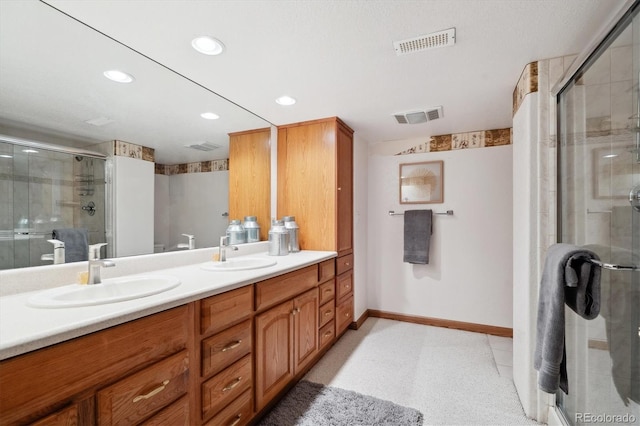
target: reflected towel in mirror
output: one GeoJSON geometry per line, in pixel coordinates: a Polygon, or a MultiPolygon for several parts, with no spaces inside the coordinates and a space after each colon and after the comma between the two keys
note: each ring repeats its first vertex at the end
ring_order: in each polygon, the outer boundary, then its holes
{"type": "Polygon", "coordinates": [[[63,229],[54,229],[52,234],[53,238],[65,242],[65,263],[83,261],[88,261],[88,233],[87,229],[79,228],[65,228],[63,229]]]}

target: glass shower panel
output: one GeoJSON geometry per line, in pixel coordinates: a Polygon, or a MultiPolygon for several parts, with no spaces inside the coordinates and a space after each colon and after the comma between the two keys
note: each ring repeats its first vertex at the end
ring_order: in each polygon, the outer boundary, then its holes
{"type": "Polygon", "coordinates": [[[5,269],[52,264],[53,245],[49,241],[54,229],[71,228],[87,228],[89,244],[105,241],[105,160],[80,156],[52,150],[11,144],[2,142],[0,146],[0,269],[5,269]]]}
{"type": "MultiPolygon", "coordinates": [[[[626,266],[640,266],[640,211],[630,204],[630,193],[635,186],[640,185],[640,119],[639,115],[640,25],[637,9],[626,16],[615,31],[558,96],[559,150],[558,176],[560,241],[586,247],[597,253],[603,262],[626,266]]],[[[600,316],[589,322],[566,308],[566,354],[570,394],[558,393],[558,405],[568,423],[578,425],[595,423],[612,425],[624,423],[640,424],[640,271],[601,268],[600,316]]]]}

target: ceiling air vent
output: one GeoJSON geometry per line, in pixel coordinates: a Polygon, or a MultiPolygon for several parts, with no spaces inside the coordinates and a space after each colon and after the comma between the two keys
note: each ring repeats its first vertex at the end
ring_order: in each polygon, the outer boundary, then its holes
{"type": "Polygon", "coordinates": [[[455,44],[455,28],[451,28],[449,29],[433,33],[399,41],[393,43],[395,51],[398,56],[409,54],[440,47],[450,46],[455,44]]]}
{"type": "Polygon", "coordinates": [[[185,147],[201,151],[212,151],[216,149],[220,148],[220,145],[217,145],[210,142],[203,142],[201,143],[189,145],[185,145],[185,147]]]}
{"type": "Polygon", "coordinates": [[[443,111],[441,106],[440,106],[423,111],[416,111],[401,113],[393,114],[399,124],[417,124],[435,120],[443,117],[443,111]]]}

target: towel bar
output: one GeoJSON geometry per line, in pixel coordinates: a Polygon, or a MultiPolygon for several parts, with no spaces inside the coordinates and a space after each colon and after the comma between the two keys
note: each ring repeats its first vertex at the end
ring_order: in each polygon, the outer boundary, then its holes
{"type": "MultiPolygon", "coordinates": [[[[433,212],[433,214],[438,215],[452,215],[454,214],[453,210],[448,210],[445,212],[433,212]]],[[[404,212],[398,213],[397,213],[393,210],[389,210],[388,214],[391,216],[400,215],[404,215],[404,212]]]]}
{"type": "Polygon", "coordinates": [[[612,270],[635,271],[640,271],[640,267],[632,265],[622,265],[605,263],[598,260],[592,259],[587,259],[589,262],[604,269],[612,270]]]}

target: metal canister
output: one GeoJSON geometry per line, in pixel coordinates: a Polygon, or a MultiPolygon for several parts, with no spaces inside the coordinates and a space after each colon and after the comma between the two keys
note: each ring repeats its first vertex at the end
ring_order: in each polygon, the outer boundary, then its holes
{"type": "Polygon", "coordinates": [[[293,253],[294,252],[299,252],[300,250],[298,235],[299,231],[299,227],[295,221],[295,216],[284,216],[283,220],[285,228],[289,231],[289,251],[293,253]]]}
{"type": "Polygon", "coordinates": [[[289,251],[288,249],[289,243],[289,232],[285,227],[283,221],[273,221],[271,228],[269,232],[269,255],[275,256],[279,256],[288,255],[289,251]]]}
{"type": "Polygon", "coordinates": [[[243,224],[247,235],[246,240],[248,243],[260,241],[260,227],[257,221],[257,216],[245,216],[243,224]]]}
{"type": "Polygon", "coordinates": [[[246,243],[246,231],[242,225],[240,220],[231,220],[229,225],[226,231],[226,235],[228,236],[228,244],[232,245],[246,243]]]}

